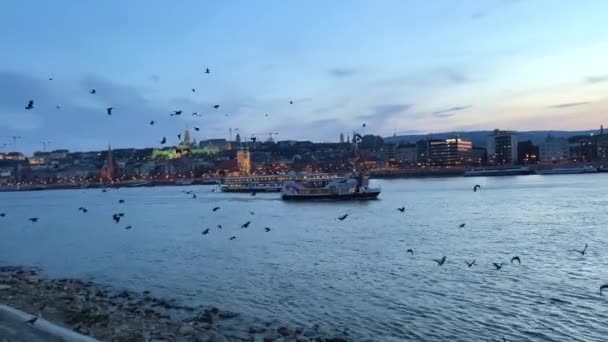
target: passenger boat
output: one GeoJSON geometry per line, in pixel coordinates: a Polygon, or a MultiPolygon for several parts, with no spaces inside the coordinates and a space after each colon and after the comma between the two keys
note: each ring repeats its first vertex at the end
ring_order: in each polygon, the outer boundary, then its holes
{"type": "Polygon", "coordinates": [[[528,175],[534,173],[531,169],[527,167],[513,167],[509,168],[503,168],[481,169],[473,169],[465,172],[464,175],[465,177],[486,176],[503,176],[524,175],[528,175]]]}
{"type": "Polygon", "coordinates": [[[565,167],[557,168],[542,170],[537,170],[537,174],[546,175],[569,174],[594,173],[599,171],[596,168],[591,166],[582,166],[580,167],[565,167]]]}
{"type": "Polygon", "coordinates": [[[289,174],[267,175],[233,176],[230,176],[225,178],[220,186],[220,190],[223,192],[244,192],[248,193],[257,192],[280,192],[286,182],[301,179],[333,178],[338,177],[327,174],[304,173],[302,174],[291,173],[289,174]]]}
{"type": "Polygon", "coordinates": [[[312,178],[303,178],[286,182],[282,190],[282,200],[368,200],[377,199],[382,189],[375,187],[370,187],[368,178],[362,175],[355,175],[350,177],[312,178]]]}

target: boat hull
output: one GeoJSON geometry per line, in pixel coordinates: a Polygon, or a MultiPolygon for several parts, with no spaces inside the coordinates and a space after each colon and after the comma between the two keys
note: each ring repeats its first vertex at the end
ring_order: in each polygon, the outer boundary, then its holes
{"type": "Polygon", "coordinates": [[[280,192],[282,188],[263,188],[259,189],[255,188],[241,188],[237,189],[225,188],[221,188],[219,189],[223,192],[240,193],[248,193],[261,192],[259,193],[265,192],[269,192],[273,193],[280,192]]]}
{"type": "Polygon", "coordinates": [[[283,194],[282,197],[283,200],[294,201],[319,201],[326,200],[330,201],[353,200],[376,200],[381,192],[379,191],[369,191],[367,192],[354,193],[344,194],[326,194],[310,195],[288,194],[283,194]]]}

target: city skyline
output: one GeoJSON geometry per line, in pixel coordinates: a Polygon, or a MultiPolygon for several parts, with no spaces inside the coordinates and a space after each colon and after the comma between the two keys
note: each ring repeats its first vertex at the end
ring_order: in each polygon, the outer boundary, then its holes
{"type": "MultiPolygon", "coordinates": [[[[228,138],[228,128],[240,128],[244,138],[256,133],[279,132],[278,140],[337,141],[339,134],[358,130],[366,123],[363,132],[382,135],[501,129],[526,130],[544,129],[585,130],[600,126],[608,108],[608,71],[602,60],[608,50],[604,18],[608,5],[600,1],[557,3],[546,1],[529,2],[500,0],[484,2],[466,1],[459,4],[385,1],[369,6],[367,2],[311,2],[296,4],[268,1],[254,4],[242,1],[204,3],[184,1],[177,4],[143,1],[84,4],[61,1],[50,3],[23,2],[9,4],[0,16],[0,33],[6,53],[0,56],[0,136],[22,136],[18,149],[29,152],[41,149],[41,141],[51,141],[50,149],[99,150],[110,144],[117,147],[158,147],[163,135],[174,145],[186,126],[201,128],[192,139],[228,138]],[[23,109],[29,100],[35,100],[34,110],[23,109]],[[169,117],[173,110],[184,110],[183,116],[169,117]],[[106,107],[114,107],[112,116],[106,115],[106,107]],[[202,117],[189,115],[193,112],[202,113],[202,117]]],[[[1,138],[0,143],[11,143],[10,138],[1,138]]]]}

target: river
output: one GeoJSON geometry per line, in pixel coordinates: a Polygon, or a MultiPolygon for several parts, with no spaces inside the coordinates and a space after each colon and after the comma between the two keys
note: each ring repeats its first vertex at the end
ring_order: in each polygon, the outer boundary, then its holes
{"type": "Polygon", "coordinates": [[[276,194],[228,194],[211,191],[211,186],[138,188],[111,190],[63,190],[39,192],[0,193],[0,235],[0,265],[39,266],[48,276],[77,277],[120,289],[149,290],[155,295],[179,299],[182,303],[212,305],[258,320],[271,320],[294,326],[320,325],[323,330],[346,332],[356,341],[475,341],[479,340],[536,341],[604,341],[608,335],[608,296],[599,296],[599,286],[608,282],[608,174],[476,178],[449,178],[376,181],[384,188],[378,202],[286,203],[276,194]],[[112,221],[112,213],[125,212],[120,224],[112,221]],[[442,267],[432,261],[445,255],[448,259],[442,267]],[[509,263],[512,256],[520,256],[522,265],[509,263]],[[572,249],[582,249],[586,243],[590,245],[584,256],[572,249]],[[493,263],[505,262],[501,270],[495,270],[493,263]],[[475,259],[477,264],[469,268],[464,262],[475,259]],[[481,184],[481,191],[472,192],[473,184],[481,184]],[[28,222],[29,217],[40,217],[37,223],[28,222]],[[183,192],[187,190],[196,193],[197,199],[183,192]],[[87,213],[78,212],[80,205],[88,209],[87,213]],[[252,221],[248,229],[240,226],[247,221],[252,221]],[[345,221],[336,218],[347,213],[345,221]],[[200,233],[209,227],[207,236],[200,233]]]}

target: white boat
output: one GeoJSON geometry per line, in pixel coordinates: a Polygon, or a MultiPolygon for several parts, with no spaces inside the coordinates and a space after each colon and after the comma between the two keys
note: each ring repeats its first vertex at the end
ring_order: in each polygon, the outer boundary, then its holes
{"type": "Polygon", "coordinates": [[[282,190],[282,200],[368,200],[377,199],[381,191],[380,187],[370,187],[368,178],[361,175],[348,177],[314,178],[304,178],[286,182],[282,190]]]}
{"type": "Polygon", "coordinates": [[[220,186],[220,190],[224,192],[245,192],[249,193],[256,192],[280,192],[286,182],[301,179],[333,178],[338,177],[326,174],[316,174],[312,173],[298,174],[291,174],[267,175],[235,176],[226,177],[220,186]]]}
{"type": "Polygon", "coordinates": [[[564,167],[542,170],[537,170],[537,174],[544,175],[570,174],[594,173],[599,171],[595,167],[589,166],[582,166],[580,167],[564,167]]]}

